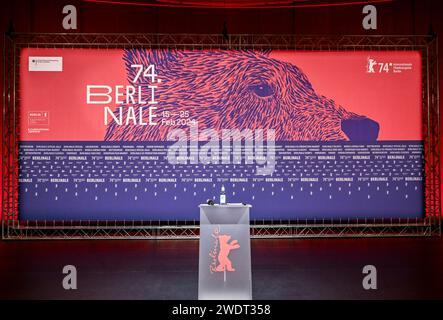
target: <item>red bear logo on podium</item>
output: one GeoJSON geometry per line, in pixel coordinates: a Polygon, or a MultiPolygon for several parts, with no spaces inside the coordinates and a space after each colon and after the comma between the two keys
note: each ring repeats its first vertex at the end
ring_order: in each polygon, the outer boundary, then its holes
{"type": "Polygon", "coordinates": [[[229,259],[229,255],[230,251],[236,249],[240,248],[240,244],[239,246],[237,239],[230,242],[231,236],[226,234],[224,235],[220,235],[218,236],[219,244],[220,247],[217,259],[218,259],[218,263],[219,263],[215,269],[216,272],[222,272],[227,271],[234,272],[236,268],[233,268],[231,260],[229,259]]]}

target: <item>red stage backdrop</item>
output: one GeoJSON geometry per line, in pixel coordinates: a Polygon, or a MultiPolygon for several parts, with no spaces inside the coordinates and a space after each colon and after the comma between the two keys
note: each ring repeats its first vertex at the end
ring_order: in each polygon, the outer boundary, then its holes
{"type": "MultiPolygon", "coordinates": [[[[421,57],[418,52],[317,52],[295,51],[160,50],[24,49],[21,54],[20,85],[21,138],[20,157],[20,216],[24,219],[119,219],[196,219],[198,204],[216,196],[222,184],[227,188],[229,201],[253,203],[252,218],[268,219],[386,217],[419,217],[423,215],[422,175],[423,171],[422,144],[421,57]],[[171,163],[165,156],[179,136],[167,137],[173,129],[182,129],[185,135],[189,135],[189,125],[197,125],[200,134],[209,128],[221,136],[224,129],[275,131],[275,163],[270,171],[258,174],[256,169],[269,163],[259,163],[257,154],[253,163],[230,163],[193,161],[190,149],[183,162],[171,163]]],[[[200,149],[208,137],[197,134],[200,149]]]]}
{"type": "MultiPolygon", "coordinates": [[[[298,66],[306,75],[317,93],[334,100],[337,105],[341,105],[348,111],[364,115],[377,121],[380,125],[378,140],[421,140],[421,58],[419,52],[314,52],[272,51],[268,57],[298,66]],[[386,63],[407,64],[412,64],[414,69],[396,73],[391,66],[389,71],[381,70],[379,64],[374,67],[374,73],[367,72],[368,58],[374,59],[377,63],[385,63],[382,68],[386,68],[386,63]]],[[[51,122],[50,131],[36,133],[29,133],[26,123],[21,127],[21,140],[51,140],[103,140],[107,128],[103,123],[103,108],[86,104],[86,86],[92,84],[105,84],[111,86],[131,84],[127,79],[122,50],[62,49],[25,49],[21,57],[22,75],[21,79],[22,97],[21,110],[23,114],[40,109],[51,112],[51,122]],[[63,56],[63,72],[27,72],[28,56],[63,56]]],[[[109,106],[116,107],[115,102],[109,106]]]]}

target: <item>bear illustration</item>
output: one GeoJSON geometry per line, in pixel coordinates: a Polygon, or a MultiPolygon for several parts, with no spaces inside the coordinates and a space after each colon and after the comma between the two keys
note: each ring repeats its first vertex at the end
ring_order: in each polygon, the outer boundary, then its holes
{"type": "MultiPolygon", "coordinates": [[[[129,84],[136,77],[137,69],[132,65],[154,66],[161,82],[157,84],[155,96],[159,113],[169,112],[170,120],[179,121],[181,116],[188,114],[189,118],[197,121],[199,130],[212,129],[219,131],[223,129],[274,129],[276,141],[376,141],[379,131],[379,123],[364,116],[350,112],[327,97],[317,94],[307,77],[300,68],[293,64],[269,57],[271,51],[243,50],[181,50],[159,49],[129,49],[124,52],[124,58],[129,84]]],[[[114,121],[107,126],[105,141],[165,141],[169,131],[177,128],[188,130],[190,124],[166,125],[160,113],[155,126],[143,126],[131,124],[118,126],[114,121]]],[[[134,86],[141,86],[143,101],[150,101],[152,93],[148,86],[153,85],[149,77],[139,77],[134,86]]],[[[135,104],[136,117],[149,118],[148,107],[140,109],[135,104]]]]}
{"type": "Polygon", "coordinates": [[[230,235],[219,235],[218,238],[220,247],[217,259],[219,263],[215,269],[215,271],[220,272],[227,271],[234,272],[236,268],[233,268],[232,263],[228,257],[231,250],[237,249],[241,247],[240,246],[237,241],[238,240],[234,240],[230,242],[228,241],[232,238],[231,237],[230,235]]]}

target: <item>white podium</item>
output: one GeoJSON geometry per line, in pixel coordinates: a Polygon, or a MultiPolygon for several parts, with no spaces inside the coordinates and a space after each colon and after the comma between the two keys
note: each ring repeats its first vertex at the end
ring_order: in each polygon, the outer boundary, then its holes
{"type": "Polygon", "coordinates": [[[198,296],[199,300],[248,300],[252,299],[251,259],[250,242],[249,205],[238,204],[216,205],[201,204],[200,207],[199,275],[199,283],[198,296]]]}

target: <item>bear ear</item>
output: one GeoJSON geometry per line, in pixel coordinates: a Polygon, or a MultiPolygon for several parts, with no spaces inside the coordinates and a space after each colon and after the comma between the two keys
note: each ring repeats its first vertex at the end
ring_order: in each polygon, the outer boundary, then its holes
{"type": "Polygon", "coordinates": [[[130,66],[136,64],[145,66],[154,65],[156,70],[167,69],[170,65],[175,63],[185,56],[185,52],[173,49],[128,49],[124,51],[123,60],[125,61],[128,79],[134,79],[137,69],[130,66]]]}
{"type": "Polygon", "coordinates": [[[272,51],[273,50],[269,48],[266,48],[259,50],[260,53],[266,56],[269,56],[272,51]]]}
{"type": "Polygon", "coordinates": [[[242,52],[252,57],[256,56],[257,54],[266,56],[267,57],[269,56],[272,51],[272,49],[268,48],[261,48],[259,49],[241,49],[240,52],[242,52]]]}

